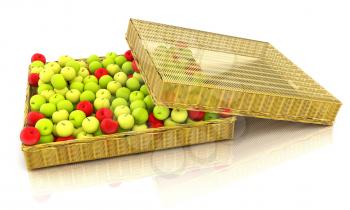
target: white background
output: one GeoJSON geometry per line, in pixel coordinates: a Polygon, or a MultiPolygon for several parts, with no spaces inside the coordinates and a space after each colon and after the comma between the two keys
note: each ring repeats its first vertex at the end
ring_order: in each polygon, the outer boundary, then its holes
{"type": "Polygon", "coordinates": [[[349,89],[349,64],[350,34],[349,30],[350,8],[346,0],[319,1],[248,1],[157,1],[75,1],[63,0],[57,1],[1,0],[0,5],[0,81],[1,89],[0,203],[0,209],[129,209],[167,208],[174,209],[288,209],[350,209],[349,196],[350,190],[349,89]],[[257,120],[243,121],[240,136],[234,141],[93,162],[30,172],[26,171],[20,147],[19,133],[22,126],[27,66],[33,53],[43,52],[49,60],[55,60],[61,55],[66,54],[76,57],[86,57],[94,53],[102,55],[109,51],[123,52],[128,48],[124,38],[130,16],[131,17],[266,41],[271,43],[343,102],[343,106],[333,127],[322,127],[292,123],[257,120]]]}

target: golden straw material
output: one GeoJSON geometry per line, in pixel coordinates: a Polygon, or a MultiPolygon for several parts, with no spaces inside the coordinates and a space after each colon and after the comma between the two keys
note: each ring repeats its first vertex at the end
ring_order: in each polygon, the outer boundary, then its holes
{"type": "Polygon", "coordinates": [[[156,103],[165,105],[174,108],[199,109],[211,112],[228,112],[232,114],[262,118],[320,124],[331,125],[334,121],[341,104],[337,99],[278,51],[269,43],[189,29],[139,20],[131,19],[129,25],[126,38],[135,58],[139,64],[144,79],[149,88],[156,103]]]}
{"type": "MultiPolygon", "coordinates": [[[[165,149],[217,141],[224,140],[233,139],[234,129],[235,117],[230,117],[210,121],[206,121],[172,127],[165,127],[148,129],[144,131],[132,131],[110,135],[106,135],[81,139],[76,139],[68,141],[57,142],[28,146],[22,145],[22,149],[28,170],[53,166],[112,157],[165,149]]],[[[30,97],[36,93],[36,89],[27,85],[25,109],[25,118],[27,115],[30,107],[29,103],[30,97]]],[[[26,121],[23,125],[26,126],[26,121]]]]}

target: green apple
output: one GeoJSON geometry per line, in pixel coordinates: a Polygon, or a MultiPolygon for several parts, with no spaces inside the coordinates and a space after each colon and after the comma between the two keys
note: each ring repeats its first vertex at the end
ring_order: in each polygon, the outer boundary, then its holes
{"type": "Polygon", "coordinates": [[[74,89],[78,90],[79,92],[83,92],[84,90],[84,84],[80,82],[73,82],[70,84],[70,88],[71,90],[74,89]]]}
{"type": "Polygon", "coordinates": [[[109,92],[113,95],[115,95],[117,90],[123,86],[118,82],[114,81],[110,81],[107,85],[107,90],[109,90],[109,92]]]}
{"type": "Polygon", "coordinates": [[[82,111],[80,110],[76,110],[72,111],[69,115],[69,119],[73,124],[75,128],[78,128],[82,126],[82,123],[85,118],[86,118],[86,114],[82,111]]]}
{"type": "MultiPolygon", "coordinates": [[[[78,134],[82,132],[84,132],[82,127],[77,127],[79,128],[74,129],[73,136],[77,138],[78,134]]],[[[73,124],[74,126],[74,122],[72,122],[73,124]]]]}
{"type": "Polygon", "coordinates": [[[50,135],[52,133],[53,129],[53,124],[50,119],[45,118],[41,118],[43,119],[38,120],[35,125],[35,128],[37,128],[42,136],[50,135]]]}
{"type": "Polygon", "coordinates": [[[48,84],[41,84],[37,89],[37,93],[40,94],[42,94],[40,93],[44,90],[53,90],[53,89],[52,85],[48,84]]]}
{"type": "Polygon", "coordinates": [[[106,68],[106,69],[111,76],[114,76],[116,73],[121,71],[120,67],[116,64],[109,64],[106,68]]]}
{"type": "Polygon", "coordinates": [[[56,74],[52,76],[50,81],[51,81],[52,86],[56,89],[62,89],[66,87],[67,87],[67,83],[63,75],[61,74],[56,74]]]}
{"type": "Polygon", "coordinates": [[[64,56],[59,57],[58,62],[61,67],[65,67],[66,63],[69,61],[73,60],[73,58],[71,58],[71,57],[67,55],[62,55],[64,56]]]}
{"type": "Polygon", "coordinates": [[[187,110],[181,109],[176,109],[178,108],[171,110],[171,119],[175,122],[180,123],[184,123],[186,120],[188,116],[188,114],[187,110]]]}
{"type": "Polygon", "coordinates": [[[111,100],[111,93],[106,89],[99,89],[96,93],[96,98],[105,98],[109,100],[110,98],[111,100]]]}
{"type": "Polygon", "coordinates": [[[89,82],[85,84],[84,87],[84,91],[89,90],[95,93],[100,89],[100,87],[97,83],[91,82],[89,82]]]}
{"type": "Polygon", "coordinates": [[[126,82],[128,78],[126,74],[123,72],[119,72],[114,75],[114,80],[118,82],[123,86],[125,86],[126,82]]]}
{"type": "Polygon", "coordinates": [[[128,106],[124,105],[120,105],[116,107],[115,106],[114,113],[114,114],[117,119],[120,115],[125,114],[130,114],[131,112],[130,113],[130,108],[128,106]]]}
{"type": "Polygon", "coordinates": [[[40,95],[35,95],[31,97],[30,100],[30,107],[32,111],[39,111],[41,106],[46,103],[46,101],[45,97],[44,97],[40,95]]]}
{"type": "Polygon", "coordinates": [[[98,79],[93,75],[89,75],[85,77],[83,81],[85,85],[86,84],[90,82],[93,82],[98,83],[98,79]]]}
{"type": "Polygon", "coordinates": [[[88,91],[83,91],[85,92],[81,93],[80,97],[80,101],[84,101],[86,100],[91,102],[92,103],[93,103],[95,99],[95,95],[94,92],[87,90],[88,91]]]}
{"type": "Polygon", "coordinates": [[[97,69],[102,68],[102,64],[98,61],[92,61],[89,65],[89,69],[92,74],[94,74],[97,69]]]}
{"type": "Polygon", "coordinates": [[[165,106],[158,105],[154,107],[153,112],[154,116],[159,120],[164,120],[168,118],[170,113],[170,112],[169,108],[165,106]]]}
{"type": "Polygon", "coordinates": [[[77,134],[76,138],[79,139],[81,139],[93,137],[93,135],[85,132],[86,131],[84,131],[80,132],[79,134],[77,134]]]}
{"type": "Polygon", "coordinates": [[[56,75],[57,74],[59,73],[61,69],[60,65],[56,62],[50,62],[44,65],[46,66],[44,68],[52,69],[56,75]]]}
{"type": "Polygon", "coordinates": [[[71,79],[70,83],[77,82],[83,82],[83,77],[78,75],[79,76],[76,76],[72,81],[71,79]]]}
{"type": "Polygon", "coordinates": [[[131,92],[128,88],[124,87],[119,88],[116,92],[116,97],[123,98],[126,100],[130,99],[129,98],[130,92],[131,92]]]}
{"type": "Polygon", "coordinates": [[[56,126],[56,131],[59,137],[67,137],[72,135],[74,131],[74,126],[72,122],[68,120],[64,120],[59,122],[58,122],[56,126]]]}
{"type": "Polygon", "coordinates": [[[66,100],[67,99],[73,103],[78,103],[80,99],[80,94],[81,94],[79,90],[73,89],[72,89],[68,91],[65,96],[66,96],[66,100]]]}
{"type": "Polygon", "coordinates": [[[44,68],[45,64],[41,61],[37,60],[38,61],[33,61],[30,65],[30,69],[34,68],[35,67],[40,67],[44,68]]]}
{"type": "Polygon", "coordinates": [[[40,112],[46,116],[47,117],[51,117],[52,115],[56,110],[56,105],[51,103],[45,103],[43,104],[42,104],[40,108],[40,112]]]}
{"type": "Polygon", "coordinates": [[[108,65],[113,64],[114,64],[114,59],[112,58],[106,57],[106,58],[102,60],[102,64],[105,69],[108,65]]]}
{"type": "Polygon", "coordinates": [[[89,70],[85,67],[81,67],[79,71],[78,70],[78,75],[84,78],[88,76],[89,76],[90,72],[89,74],[89,70]]]}
{"type": "Polygon", "coordinates": [[[59,136],[58,135],[56,131],[56,124],[53,124],[52,134],[55,136],[59,136]]]}
{"type": "Polygon", "coordinates": [[[98,130],[99,126],[99,122],[97,118],[92,116],[85,118],[82,123],[82,127],[83,129],[86,133],[90,133],[90,134],[94,133],[98,130]]]}
{"type": "Polygon", "coordinates": [[[140,84],[144,84],[144,82],[140,73],[134,72],[133,74],[133,78],[139,79],[138,80],[140,84]]]}
{"type": "Polygon", "coordinates": [[[121,68],[122,66],[127,60],[124,55],[120,55],[116,57],[114,61],[115,61],[115,64],[119,65],[121,68]]]}
{"type": "Polygon", "coordinates": [[[102,108],[110,108],[110,103],[109,99],[105,98],[96,98],[94,102],[94,106],[95,110],[98,110],[102,108]]]}
{"type": "Polygon", "coordinates": [[[80,62],[75,60],[71,60],[67,62],[65,66],[66,67],[70,67],[74,69],[76,74],[77,72],[78,74],[78,70],[79,72],[81,65],[80,67],[80,62]]]}
{"type": "Polygon", "coordinates": [[[130,107],[131,111],[132,111],[137,108],[146,108],[146,105],[143,100],[137,100],[133,101],[130,105],[130,107]]]}
{"type": "Polygon", "coordinates": [[[154,107],[154,103],[152,98],[151,95],[147,95],[144,99],[145,100],[143,100],[146,105],[147,110],[151,111],[150,112],[152,111],[154,107]]]}
{"type": "Polygon", "coordinates": [[[118,118],[118,122],[120,127],[123,129],[131,129],[134,125],[134,119],[132,115],[128,114],[121,114],[118,118]]]}
{"type": "Polygon", "coordinates": [[[212,113],[208,112],[206,113],[205,114],[204,119],[205,121],[217,119],[219,118],[219,114],[215,113],[212,113]]]}
{"type": "Polygon", "coordinates": [[[55,74],[53,70],[51,69],[43,69],[39,74],[39,76],[40,80],[41,80],[46,83],[50,82],[52,76],[55,74]]]}
{"type": "Polygon", "coordinates": [[[111,106],[111,110],[115,110],[116,107],[122,105],[128,106],[128,102],[123,98],[115,98],[112,102],[111,106]]]}
{"type": "Polygon", "coordinates": [[[87,64],[84,60],[80,60],[78,61],[80,65],[80,69],[83,68],[87,68],[88,65],[87,64]]]}
{"type": "Polygon", "coordinates": [[[105,75],[101,77],[100,76],[99,83],[100,87],[105,89],[106,88],[107,88],[108,83],[114,80],[113,79],[110,75],[105,75]]]}
{"type": "Polygon", "coordinates": [[[99,61],[100,60],[99,56],[98,56],[94,54],[92,55],[91,55],[87,58],[86,62],[89,64],[93,62],[94,61],[99,61]]]}
{"type": "Polygon", "coordinates": [[[146,85],[145,84],[140,87],[140,91],[146,96],[149,95],[149,91],[146,85]]]}
{"type": "Polygon", "coordinates": [[[48,84],[39,79],[38,84],[38,86],[45,84],[48,84]]]}
{"type": "Polygon", "coordinates": [[[94,136],[99,136],[104,135],[101,129],[100,130],[100,126],[98,129],[94,134],[94,136]]]}
{"type": "Polygon", "coordinates": [[[126,82],[126,87],[128,87],[131,91],[135,91],[140,89],[140,81],[139,83],[138,79],[134,78],[129,78],[126,82]]]}
{"type": "Polygon", "coordinates": [[[41,67],[34,67],[30,69],[30,73],[39,73],[45,68],[41,67]]]}
{"type": "Polygon", "coordinates": [[[143,131],[148,129],[147,125],[145,124],[142,124],[138,125],[134,125],[132,129],[134,131],[143,131]]]}
{"type": "Polygon", "coordinates": [[[67,110],[69,113],[73,111],[74,107],[71,101],[67,100],[61,100],[63,101],[59,101],[57,104],[57,110],[67,110]]]}
{"type": "Polygon", "coordinates": [[[117,56],[118,55],[114,52],[109,52],[107,53],[106,53],[105,57],[108,58],[112,58],[114,60],[117,56]]]}
{"type": "Polygon", "coordinates": [[[49,99],[49,103],[51,103],[57,105],[57,103],[63,100],[65,100],[65,97],[63,95],[55,93],[55,94],[50,97],[49,99]]]}
{"type": "Polygon", "coordinates": [[[144,108],[139,107],[139,108],[134,109],[132,112],[132,116],[134,117],[135,123],[136,124],[143,124],[147,122],[148,118],[148,113],[146,109],[144,108]]]}
{"type": "Polygon", "coordinates": [[[128,61],[127,61],[123,63],[122,66],[122,70],[125,74],[129,75],[127,74],[132,74],[134,72],[132,68],[132,62],[128,61]]]}
{"type": "Polygon", "coordinates": [[[167,127],[172,127],[180,124],[174,121],[169,117],[170,118],[167,118],[164,122],[164,126],[167,127]]]}
{"type": "Polygon", "coordinates": [[[44,96],[47,101],[48,101],[51,96],[55,94],[55,91],[53,90],[42,90],[40,95],[44,96]]]}
{"type": "Polygon", "coordinates": [[[66,87],[62,88],[64,89],[54,89],[54,90],[57,94],[61,94],[61,95],[65,96],[66,92],[68,92],[69,89],[66,87]]]}
{"type": "Polygon", "coordinates": [[[53,123],[57,123],[64,120],[68,120],[69,114],[67,110],[59,110],[55,112],[52,115],[52,119],[53,123]]]}
{"type": "Polygon", "coordinates": [[[47,135],[43,136],[45,135],[41,136],[40,135],[40,139],[38,143],[39,144],[49,143],[54,142],[54,136],[51,134],[47,135]]]}
{"type": "Polygon", "coordinates": [[[65,79],[66,81],[70,81],[74,79],[76,75],[76,72],[74,68],[72,67],[64,67],[63,69],[62,67],[61,73],[65,79]]]}
{"type": "Polygon", "coordinates": [[[144,98],[144,94],[142,92],[138,91],[134,91],[130,93],[129,97],[129,101],[132,102],[138,100],[143,100],[144,98]]]}

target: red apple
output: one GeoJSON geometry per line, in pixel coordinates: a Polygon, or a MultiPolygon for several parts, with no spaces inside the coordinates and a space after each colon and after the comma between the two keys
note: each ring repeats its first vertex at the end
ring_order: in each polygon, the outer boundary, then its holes
{"type": "Polygon", "coordinates": [[[132,68],[134,71],[135,72],[139,73],[140,72],[137,65],[136,60],[133,60],[132,63],[132,68]]]}
{"type": "Polygon", "coordinates": [[[133,61],[134,60],[131,50],[129,50],[124,53],[125,58],[129,61],[133,61]]]}
{"type": "Polygon", "coordinates": [[[38,73],[30,73],[28,76],[28,82],[30,86],[34,87],[38,87],[39,75],[38,73]]]}
{"type": "Polygon", "coordinates": [[[231,116],[233,115],[229,113],[232,113],[232,110],[227,108],[228,109],[224,109],[223,112],[222,112],[218,115],[222,118],[226,118],[231,116]]]}
{"type": "Polygon", "coordinates": [[[105,134],[111,134],[116,133],[119,127],[118,122],[113,120],[110,118],[105,118],[107,119],[103,119],[100,125],[101,131],[105,134]]]}
{"type": "Polygon", "coordinates": [[[200,121],[204,119],[205,113],[206,112],[198,111],[189,110],[188,113],[189,118],[192,120],[196,121],[200,121]]]}
{"type": "Polygon", "coordinates": [[[45,64],[46,63],[46,59],[45,56],[39,53],[34,53],[36,54],[33,54],[31,58],[31,62],[36,61],[41,61],[45,64]]]}
{"type": "Polygon", "coordinates": [[[83,101],[79,102],[76,106],[76,109],[79,110],[83,111],[86,115],[86,116],[90,116],[93,113],[94,109],[92,103],[91,103],[88,101],[83,101]]]}
{"type": "Polygon", "coordinates": [[[27,127],[23,128],[20,134],[20,138],[23,144],[28,146],[37,144],[39,142],[40,138],[40,133],[38,129],[34,127],[27,127]]]}
{"type": "Polygon", "coordinates": [[[26,119],[28,127],[29,126],[35,126],[36,122],[41,119],[46,117],[42,114],[42,113],[34,111],[32,111],[28,113],[26,119]]]}
{"type": "Polygon", "coordinates": [[[132,78],[133,76],[133,74],[128,74],[127,76],[128,78],[132,78]]]}
{"type": "Polygon", "coordinates": [[[95,75],[97,79],[101,79],[99,78],[105,75],[108,75],[108,71],[104,68],[100,68],[95,71],[95,75]]]}
{"type": "Polygon", "coordinates": [[[59,137],[55,138],[55,142],[57,142],[71,140],[75,139],[75,137],[73,136],[69,136],[67,137],[59,137]]]}
{"type": "Polygon", "coordinates": [[[155,117],[153,113],[153,112],[149,114],[148,122],[151,123],[163,123],[163,121],[159,120],[156,118],[155,117]]]}
{"type": "Polygon", "coordinates": [[[150,122],[149,124],[150,128],[157,128],[165,126],[164,125],[163,121],[159,121],[161,122],[150,122]]]}
{"type": "Polygon", "coordinates": [[[97,109],[95,117],[101,122],[105,119],[112,119],[113,117],[113,113],[110,109],[106,108],[102,108],[98,110],[97,109]]]}

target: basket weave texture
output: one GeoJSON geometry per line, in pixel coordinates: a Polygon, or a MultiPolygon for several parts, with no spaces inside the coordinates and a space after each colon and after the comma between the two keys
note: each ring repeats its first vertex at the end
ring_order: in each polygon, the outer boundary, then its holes
{"type": "Polygon", "coordinates": [[[331,125],[334,121],[341,104],[342,103],[289,60],[269,43],[172,26],[139,20],[131,19],[129,25],[126,38],[136,60],[141,68],[141,72],[156,103],[165,105],[174,108],[199,109],[209,112],[228,112],[235,115],[319,124],[331,125]]]}
{"type": "MultiPolygon", "coordinates": [[[[154,128],[143,131],[131,131],[127,132],[82,139],[78,139],[67,141],[42,144],[31,146],[22,145],[22,151],[23,151],[27,167],[29,170],[59,165],[99,159],[158,150],[216,141],[232,139],[234,134],[234,127],[235,117],[231,117],[210,121],[205,121],[192,124],[188,124],[172,127],[168,127],[154,128]]],[[[29,109],[29,103],[30,97],[36,93],[36,88],[32,88],[28,84],[27,89],[25,107],[25,116],[27,116],[29,109]]]]}

